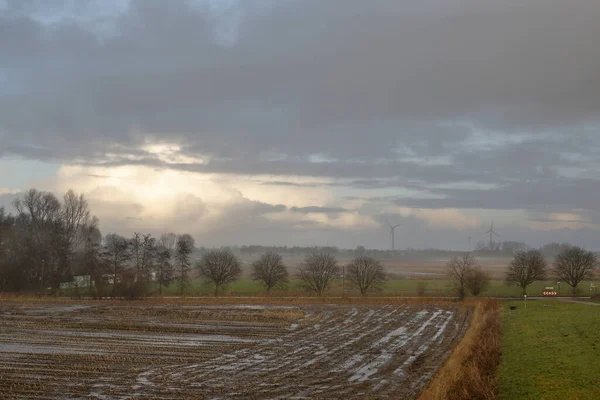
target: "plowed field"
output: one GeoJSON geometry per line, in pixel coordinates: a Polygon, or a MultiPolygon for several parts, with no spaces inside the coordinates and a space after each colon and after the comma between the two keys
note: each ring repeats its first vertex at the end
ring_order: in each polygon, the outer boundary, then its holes
{"type": "Polygon", "coordinates": [[[296,304],[292,306],[258,305],[198,305],[182,304],[94,302],[76,304],[0,302],[0,390],[2,398],[135,399],[143,398],[186,399],[365,399],[415,399],[467,328],[469,317],[468,309],[447,305],[383,304],[296,304]]]}

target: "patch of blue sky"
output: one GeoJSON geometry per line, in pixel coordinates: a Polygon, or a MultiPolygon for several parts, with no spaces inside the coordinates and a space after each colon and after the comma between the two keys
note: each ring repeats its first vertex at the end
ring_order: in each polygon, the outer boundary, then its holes
{"type": "Polygon", "coordinates": [[[0,158],[0,189],[17,190],[24,190],[30,188],[26,185],[35,183],[56,176],[61,164],[55,163],[51,163],[34,160],[29,160],[14,158],[0,158]]]}

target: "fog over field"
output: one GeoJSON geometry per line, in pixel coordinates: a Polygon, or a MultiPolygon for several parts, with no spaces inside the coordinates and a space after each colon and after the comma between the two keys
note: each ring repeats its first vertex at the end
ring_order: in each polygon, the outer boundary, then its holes
{"type": "Polygon", "coordinates": [[[187,232],[204,246],[244,244],[390,248],[387,221],[396,225],[396,248],[433,248],[466,250],[469,242],[485,241],[491,221],[502,240],[520,241],[536,247],[551,242],[569,242],[597,250],[600,209],[599,125],[600,95],[598,39],[600,4],[597,0],[423,0],[339,0],[109,0],[0,0],[0,205],[12,212],[11,202],[31,187],[62,194],[70,188],[85,194],[104,234],[187,232]]]}

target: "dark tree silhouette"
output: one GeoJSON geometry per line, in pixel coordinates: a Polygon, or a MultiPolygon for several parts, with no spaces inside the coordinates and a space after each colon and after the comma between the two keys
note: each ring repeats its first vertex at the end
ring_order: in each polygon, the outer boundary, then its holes
{"type": "Polygon", "coordinates": [[[165,247],[161,246],[157,248],[156,255],[156,261],[155,265],[156,279],[159,285],[159,295],[162,296],[162,288],[167,287],[171,284],[174,278],[174,270],[173,266],[171,262],[171,252],[165,247]]]}
{"type": "Polygon", "coordinates": [[[240,263],[236,256],[228,249],[222,249],[218,250],[211,250],[204,253],[197,267],[202,278],[215,286],[215,296],[218,296],[219,290],[234,281],[238,279],[241,274],[241,270],[240,263]]]}
{"type": "Polygon", "coordinates": [[[131,250],[129,241],[123,237],[115,234],[108,234],[105,239],[105,246],[102,252],[102,257],[109,272],[112,275],[109,279],[109,283],[113,283],[112,295],[115,296],[119,293],[119,289],[123,280],[123,273],[126,266],[132,258],[131,250]]]}
{"type": "Polygon", "coordinates": [[[467,290],[474,296],[478,296],[488,287],[490,282],[490,278],[489,274],[479,267],[474,267],[469,274],[468,272],[467,278],[465,284],[467,290]]]}
{"type": "Polygon", "coordinates": [[[536,250],[525,251],[514,254],[514,258],[510,263],[506,272],[506,281],[518,284],[522,289],[522,294],[526,296],[526,290],[529,285],[535,281],[546,279],[547,263],[541,252],[536,250]]]}
{"type": "Polygon", "coordinates": [[[346,268],[347,272],[347,277],[350,283],[357,288],[358,288],[362,296],[365,296],[369,290],[381,290],[387,278],[382,263],[372,257],[360,256],[354,259],[346,268]]]}
{"type": "Polygon", "coordinates": [[[194,239],[188,234],[184,234],[177,237],[175,261],[177,272],[177,284],[180,295],[183,296],[184,291],[190,280],[189,276],[189,272],[191,268],[190,261],[190,256],[194,248],[194,239]]]}
{"type": "Polygon", "coordinates": [[[465,297],[467,289],[467,279],[472,272],[478,265],[477,261],[471,253],[465,253],[459,257],[455,257],[448,262],[446,268],[447,274],[453,288],[453,289],[461,300],[465,297]]]}
{"type": "Polygon", "coordinates": [[[177,241],[177,235],[174,233],[170,232],[166,232],[162,234],[161,235],[158,242],[158,243],[165,248],[170,252],[171,256],[174,254],[175,248],[177,241]]]}
{"type": "Polygon", "coordinates": [[[307,255],[300,269],[298,276],[302,283],[303,287],[307,290],[315,292],[317,295],[321,296],[335,278],[339,277],[340,270],[335,257],[329,253],[313,253],[308,255],[307,255]]]}
{"type": "Polygon", "coordinates": [[[270,290],[277,286],[288,282],[288,272],[286,267],[283,262],[281,255],[273,252],[268,252],[264,254],[257,260],[252,263],[252,270],[251,275],[253,280],[260,281],[265,287],[267,294],[270,293],[270,290]]]}
{"type": "Polygon", "coordinates": [[[556,278],[561,280],[571,286],[573,295],[577,294],[577,287],[584,279],[593,279],[598,263],[595,253],[586,250],[579,247],[571,247],[560,252],[556,257],[554,264],[553,272],[556,278]]]}

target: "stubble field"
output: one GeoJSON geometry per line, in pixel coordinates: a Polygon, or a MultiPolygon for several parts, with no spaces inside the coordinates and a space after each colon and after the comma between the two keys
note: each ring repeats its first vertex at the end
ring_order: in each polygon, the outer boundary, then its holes
{"type": "Polygon", "coordinates": [[[404,303],[388,304],[217,304],[142,302],[136,303],[114,302],[28,302],[4,301],[0,306],[0,384],[4,398],[126,399],[131,398],[268,399],[344,398],[411,399],[416,398],[466,331],[470,317],[470,309],[451,304],[404,303]]]}

